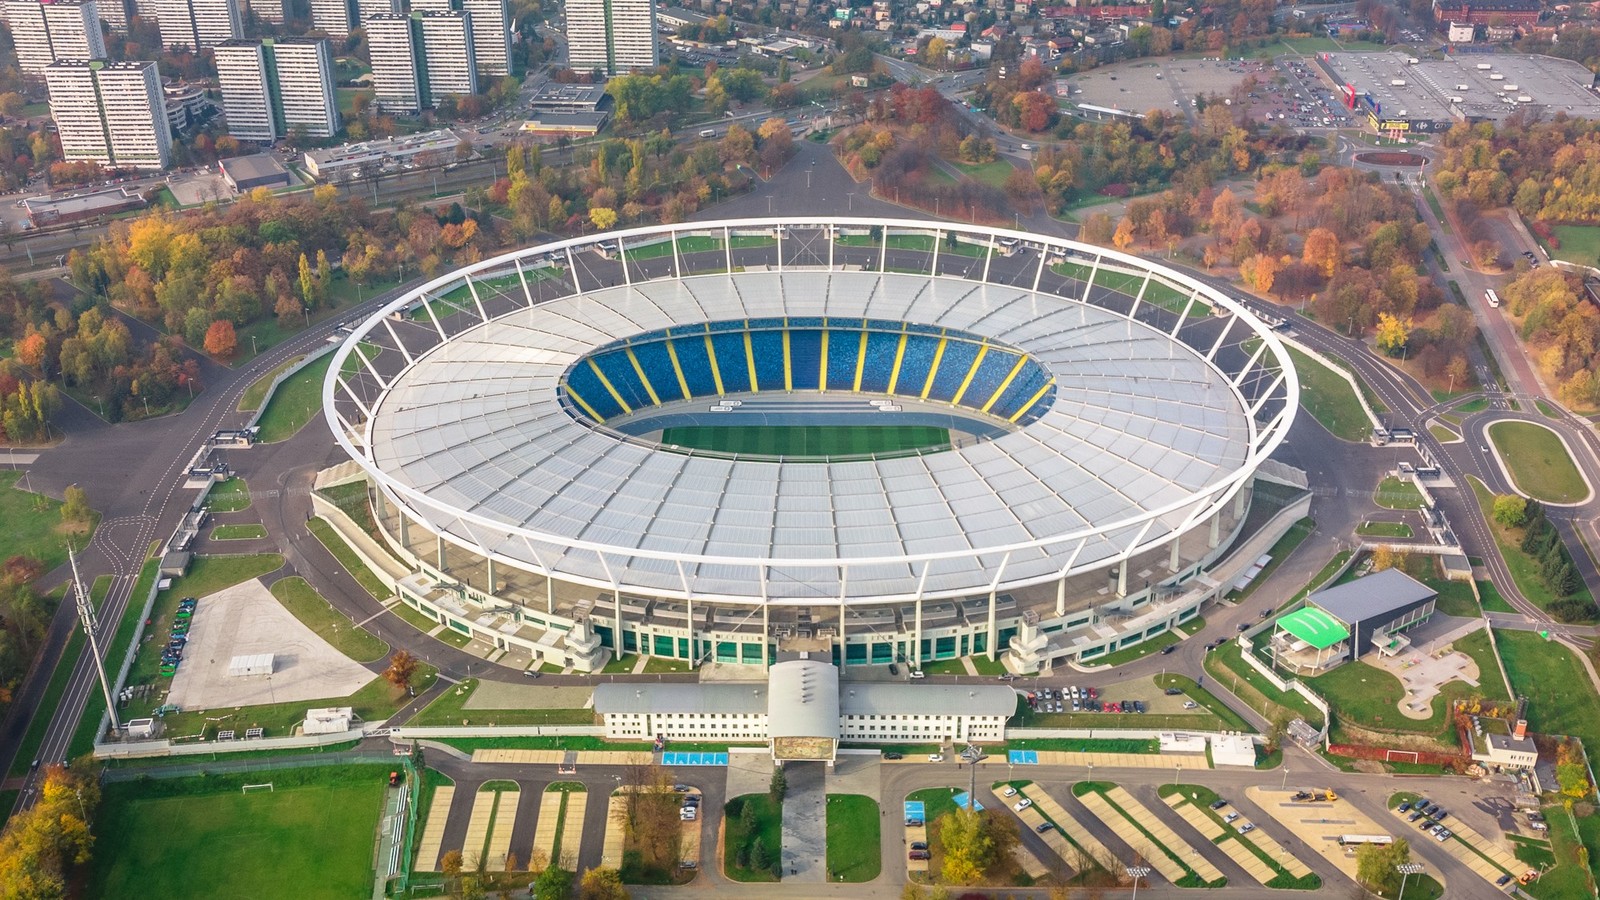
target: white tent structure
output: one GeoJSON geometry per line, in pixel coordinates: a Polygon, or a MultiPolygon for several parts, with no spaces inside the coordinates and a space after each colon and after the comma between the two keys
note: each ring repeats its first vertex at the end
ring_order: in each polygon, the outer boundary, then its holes
{"type": "Polygon", "coordinates": [[[353,707],[339,707],[335,708],[320,708],[308,710],[302,726],[302,733],[306,735],[335,734],[349,731],[353,717],[353,707]]]}
{"type": "Polygon", "coordinates": [[[270,653],[256,654],[234,656],[229,663],[229,675],[233,677],[245,677],[267,675],[273,674],[275,655],[270,653]]]}

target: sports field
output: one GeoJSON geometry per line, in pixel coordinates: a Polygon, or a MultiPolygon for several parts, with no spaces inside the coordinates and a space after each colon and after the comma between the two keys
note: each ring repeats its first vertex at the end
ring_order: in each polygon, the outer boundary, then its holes
{"type": "MultiPolygon", "coordinates": [[[[225,792],[158,796],[152,794],[176,793],[177,785],[109,785],[95,830],[94,865],[87,897],[196,897],[240,893],[259,898],[347,898],[371,895],[374,834],[383,801],[385,774],[376,767],[355,767],[365,778],[335,777],[336,782],[286,788],[281,777],[275,791],[243,794],[232,778],[225,792]]],[[[259,773],[254,779],[264,783],[283,773],[259,773]]]]}
{"type": "Polygon", "coordinates": [[[926,426],[690,426],[666,428],[661,441],[665,445],[730,454],[799,457],[815,457],[845,455],[888,454],[950,445],[949,429],[926,426]]]}

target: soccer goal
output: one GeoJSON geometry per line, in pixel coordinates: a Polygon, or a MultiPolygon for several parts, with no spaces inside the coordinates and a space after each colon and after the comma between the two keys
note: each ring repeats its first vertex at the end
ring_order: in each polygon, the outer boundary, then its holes
{"type": "Polygon", "coordinates": [[[273,783],[263,783],[259,784],[248,784],[242,785],[241,790],[242,794],[247,794],[253,792],[263,791],[268,792],[274,792],[274,787],[273,783]]]}
{"type": "Polygon", "coordinates": [[[1419,755],[1418,751],[1408,751],[1402,750],[1390,749],[1386,751],[1386,761],[1391,762],[1400,761],[1404,762],[1419,763],[1419,755]]]}

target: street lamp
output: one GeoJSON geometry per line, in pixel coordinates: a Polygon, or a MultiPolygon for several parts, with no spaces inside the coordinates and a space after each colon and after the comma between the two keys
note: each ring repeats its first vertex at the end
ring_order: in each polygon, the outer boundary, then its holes
{"type": "Polygon", "coordinates": [[[1151,874],[1152,869],[1145,866],[1130,866],[1125,868],[1125,872],[1133,881],[1133,889],[1132,898],[1136,900],[1138,887],[1139,879],[1147,877],[1151,874]]]}
{"type": "Polygon", "coordinates": [[[1402,875],[1402,885],[1397,900],[1403,900],[1406,883],[1411,874],[1421,874],[1424,870],[1424,866],[1419,863],[1403,863],[1395,866],[1395,870],[1402,875]]]}
{"type": "Polygon", "coordinates": [[[1289,772],[1286,767],[1283,771],[1283,778],[1282,783],[1280,787],[1281,790],[1286,790],[1286,783],[1289,772]]]}

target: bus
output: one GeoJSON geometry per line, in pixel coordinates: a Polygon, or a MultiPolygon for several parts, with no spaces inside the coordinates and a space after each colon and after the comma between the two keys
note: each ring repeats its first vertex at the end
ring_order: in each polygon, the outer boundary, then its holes
{"type": "Polygon", "coordinates": [[[1486,301],[1491,308],[1497,308],[1501,305],[1500,300],[1496,292],[1492,288],[1485,291],[1485,297],[1486,301]]]}
{"type": "Polygon", "coordinates": [[[1387,834],[1375,835],[1346,834],[1340,836],[1339,841],[1340,846],[1347,847],[1356,847],[1362,845],[1388,845],[1393,843],[1393,837],[1387,834]]]}

